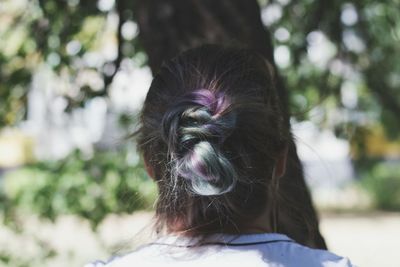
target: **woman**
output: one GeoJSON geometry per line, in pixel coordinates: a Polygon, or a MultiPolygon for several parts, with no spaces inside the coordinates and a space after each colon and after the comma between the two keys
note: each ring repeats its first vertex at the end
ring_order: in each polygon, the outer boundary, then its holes
{"type": "Polygon", "coordinates": [[[141,126],[137,133],[139,150],[143,156],[147,171],[157,184],[159,192],[156,208],[156,229],[162,237],[125,256],[113,260],[104,266],[110,267],[141,266],[330,266],[352,266],[348,260],[326,251],[304,247],[283,234],[276,233],[278,179],[284,174],[290,130],[284,119],[274,86],[273,74],[267,62],[254,51],[208,45],[188,51],[165,63],[151,84],[141,115],[141,126]]]}

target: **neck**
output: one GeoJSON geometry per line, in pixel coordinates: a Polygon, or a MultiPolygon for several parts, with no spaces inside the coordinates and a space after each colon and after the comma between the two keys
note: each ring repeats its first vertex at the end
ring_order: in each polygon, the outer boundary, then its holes
{"type": "Polygon", "coordinates": [[[241,230],[241,234],[264,233],[271,233],[276,232],[276,228],[275,217],[274,213],[270,212],[266,209],[259,217],[247,224],[243,225],[242,229],[241,230]]]}
{"type": "Polygon", "coordinates": [[[176,234],[186,236],[195,236],[205,234],[223,233],[228,234],[247,234],[268,233],[272,233],[276,232],[275,214],[271,210],[267,209],[254,220],[248,220],[251,222],[232,226],[232,227],[220,229],[212,229],[205,227],[199,227],[204,229],[195,228],[189,229],[185,229],[184,224],[177,222],[173,224],[173,227],[168,227],[167,233],[176,234]]]}

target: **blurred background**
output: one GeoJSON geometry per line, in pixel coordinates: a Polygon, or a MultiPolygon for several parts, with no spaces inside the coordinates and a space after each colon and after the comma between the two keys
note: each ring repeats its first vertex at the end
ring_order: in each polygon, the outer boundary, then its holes
{"type": "MultiPolygon", "coordinates": [[[[142,162],[135,149],[135,141],[128,137],[136,128],[137,117],[152,78],[147,55],[138,39],[139,29],[134,11],[122,7],[125,1],[103,0],[0,0],[0,266],[81,266],[92,259],[105,259],[111,254],[133,248],[149,230],[156,189],[144,171],[142,162]]],[[[259,0],[262,22],[269,30],[274,47],[273,54],[289,93],[293,130],[308,184],[321,219],[321,230],[331,251],[349,257],[357,266],[398,266],[396,251],[400,246],[400,128],[400,1],[360,1],[259,0]]]]}

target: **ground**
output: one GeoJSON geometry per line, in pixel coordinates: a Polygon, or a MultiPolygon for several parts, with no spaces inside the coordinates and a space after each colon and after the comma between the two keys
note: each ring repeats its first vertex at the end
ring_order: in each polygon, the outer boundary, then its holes
{"type": "Polygon", "coordinates": [[[379,266],[392,267],[396,267],[400,266],[399,260],[400,238],[400,213],[378,212],[371,213],[335,214],[322,214],[321,221],[321,230],[326,239],[329,249],[333,252],[340,255],[347,256],[356,265],[360,267],[375,267],[379,266]]]}

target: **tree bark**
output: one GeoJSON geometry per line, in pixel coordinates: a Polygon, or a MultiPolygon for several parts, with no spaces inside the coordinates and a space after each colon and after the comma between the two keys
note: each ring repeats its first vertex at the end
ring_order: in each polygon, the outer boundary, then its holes
{"type": "MultiPolygon", "coordinates": [[[[287,91],[276,67],[273,56],[273,45],[270,34],[261,22],[260,8],[256,0],[136,0],[132,8],[140,30],[139,39],[148,57],[150,67],[155,74],[160,67],[163,61],[171,58],[184,50],[204,44],[208,44],[239,45],[255,49],[273,64],[277,75],[276,83],[280,99],[285,115],[285,120],[289,125],[289,108],[287,91]]],[[[325,249],[326,245],[318,227],[318,218],[305,182],[302,167],[296,151],[295,142],[291,140],[286,174],[281,180],[279,193],[282,198],[279,204],[278,231],[287,235],[302,244],[312,247],[325,249]]]]}

